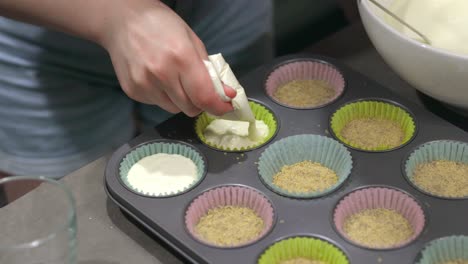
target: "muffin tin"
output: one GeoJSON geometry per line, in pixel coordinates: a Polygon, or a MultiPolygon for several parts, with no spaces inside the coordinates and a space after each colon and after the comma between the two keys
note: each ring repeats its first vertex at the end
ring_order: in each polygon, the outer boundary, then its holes
{"type": "Polygon", "coordinates": [[[416,263],[426,245],[437,238],[454,235],[468,235],[468,199],[451,200],[439,198],[420,191],[409,182],[404,175],[405,163],[411,153],[425,143],[437,140],[452,140],[466,142],[468,137],[466,132],[441,119],[424,109],[392,93],[382,86],[333,59],[305,54],[299,54],[279,58],[257,69],[240,80],[250,98],[263,104],[275,114],[278,120],[278,132],[268,144],[246,152],[225,152],[211,148],[200,141],[194,130],[195,119],[181,115],[177,115],[156,127],[151,131],[138,136],[115,151],[107,165],[105,173],[105,185],[108,195],[118,206],[177,251],[189,261],[195,263],[256,263],[262,254],[276,242],[295,237],[312,237],[329,243],[344,252],[350,263],[416,263]],[[320,135],[336,139],[329,129],[330,118],[339,108],[351,102],[366,99],[381,100],[401,106],[411,114],[415,121],[416,129],[414,137],[401,147],[389,151],[371,152],[348,148],[353,163],[350,175],[336,190],[319,197],[304,199],[294,198],[278,194],[265,185],[259,175],[258,164],[261,154],[272,144],[286,137],[303,134],[320,135]],[[425,224],[421,233],[412,242],[395,249],[379,250],[362,247],[351,242],[338,233],[333,221],[336,206],[348,195],[368,187],[390,188],[407,194],[417,202],[424,212],[425,224]],[[273,206],[272,229],[255,243],[233,248],[221,248],[201,243],[190,234],[185,224],[186,212],[192,201],[210,189],[231,185],[251,188],[264,195],[273,206]],[[200,183],[182,194],[163,198],[149,197],[133,192],[123,185],[119,177],[119,166],[126,154],[143,145],[160,141],[187,144],[198,150],[206,159],[206,174],[200,183]],[[270,73],[278,67],[287,63],[311,61],[332,65],[341,72],[346,84],[342,95],[328,105],[315,109],[293,109],[279,104],[269,97],[265,90],[265,83],[270,73]]]}

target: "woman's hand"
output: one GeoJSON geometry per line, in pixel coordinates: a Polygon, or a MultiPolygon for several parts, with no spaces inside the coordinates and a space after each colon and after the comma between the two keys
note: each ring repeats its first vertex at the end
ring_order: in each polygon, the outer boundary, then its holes
{"type": "MultiPolygon", "coordinates": [[[[110,54],[116,73],[122,88],[129,97],[137,101],[148,104],[157,105],[172,113],[183,112],[189,116],[194,116],[205,110],[211,114],[220,115],[233,110],[231,104],[221,100],[217,94],[202,60],[207,58],[207,53],[203,43],[183,20],[169,8],[158,1],[152,0],[125,1],[125,0],[110,8],[117,9],[110,18],[106,21],[105,32],[101,32],[99,41],[110,54]]],[[[225,87],[226,94],[231,98],[235,96],[235,90],[225,87]]]]}

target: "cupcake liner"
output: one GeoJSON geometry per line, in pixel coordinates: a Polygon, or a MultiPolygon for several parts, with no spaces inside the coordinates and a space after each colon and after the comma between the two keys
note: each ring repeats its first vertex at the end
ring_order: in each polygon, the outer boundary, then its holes
{"type": "Polygon", "coordinates": [[[450,236],[446,237],[443,237],[432,241],[425,247],[421,253],[421,259],[416,263],[421,264],[440,264],[445,263],[450,261],[461,260],[468,261],[468,236],[450,236]]]}
{"type": "Polygon", "coordinates": [[[416,239],[420,235],[424,228],[425,224],[425,216],[422,208],[412,197],[400,191],[394,189],[379,187],[369,187],[355,191],[349,194],[339,202],[335,209],[333,219],[336,230],[344,237],[350,241],[360,246],[370,248],[366,245],[362,245],[350,239],[344,231],[344,224],[346,219],[352,215],[367,209],[376,209],[381,208],[394,210],[407,219],[413,228],[413,234],[408,240],[390,247],[372,249],[393,249],[405,246],[416,239]]]}
{"type": "Polygon", "coordinates": [[[445,160],[464,163],[468,164],[468,143],[457,141],[441,140],[439,141],[435,141],[423,144],[410,154],[408,158],[405,163],[404,169],[405,175],[410,182],[418,189],[423,192],[430,195],[437,197],[453,199],[468,198],[468,197],[454,197],[444,196],[433,194],[429,192],[418,186],[416,182],[414,182],[413,173],[417,165],[427,163],[432,161],[441,160],[445,160]]]}
{"type": "Polygon", "coordinates": [[[254,243],[262,238],[272,229],[274,222],[274,210],[271,203],[264,195],[253,189],[247,187],[237,186],[224,186],[209,190],[203,193],[191,202],[186,211],[185,218],[185,224],[188,231],[195,239],[205,244],[216,247],[227,248],[233,248],[248,245],[254,243]],[[205,240],[196,232],[195,228],[201,217],[207,214],[210,209],[221,207],[225,206],[233,206],[246,207],[254,210],[259,217],[264,221],[264,230],[254,239],[241,244],[226,246],[221,246],[205,240]]]}
{"type": "Polygon", "coordinates": [[[258,166],[259,175],[265,184],[274,191],[285,196],[301,198],[311,198],[321,196],[332,192],[342,185],[350,174],[353,165],[351,155],[347,149],[341,144],[335,140],[327,137],[316,135],[295,135],[279,140],[267,148],[261,155],[259,159],[258,166]],[[338,182],[330,188],[322,191],[306,192],[291,192],[285,189],[279,187],[273,184],[273,178],[281,169],[284,165],[291,165],[303,161],[308,161],[317,162],[327,167],[335,172],[338,177],[338,182]]]}
{"type": "Polygon", "coordinates": [[[251,108],[256,120],[260,120],[264,122],[268,126],[269,130],[268,134],[262,142],[253,145],[249,147],[233,148],[224,148],[216,144],[211,143],[207,141],[204,135],[204,130],[215,118],[211,116],[205,112],[198,116],[195,122],[195,131],[199,139],[205,144],[215,149],[223,151],[230,151],[237,152],[251,150],[259,147],[265,144],[271,140],[276,133],[278,126],[277,120],[273,112],[268,109],[264,106],[257,102],[249,101],[249,104],[251,108]]]}
{"type": "Polygon", "coordinates": [[[328,264],[348,264],[349,261],[344,252],[334,245],[321,239],[310,237],[294,237],[279,241],[268,248],[260,257],[257,264],[270,264],[279,263],[282,261],[290,260],[296,258],[306,258],[324,262],[328,264]]]}
{"type": "Polygon", "coordinates": [[[291,62],[276,68],[268,77],[266,81],[265,87],[267,95],[279,104],[292,108],[301,109],[309,109],[318,108],[328,104],[334,101],[344,92],[345,82],[343,75],[333,66],[325,62],[308,60],[308,61],[291,62]],[[330,99],[322,104],[315,106],[311,106],[299,107],[283,102],[275,97],[274,95],[277,89],[283,85],[294,80],[321,80],[327,82],[335,92],[335,95],[330,99]]]}
{"type": "Polygon", "coordinates": [[[185,192],[193,188],[202,180],[206,173],[206,163],[204,157],[195,149],[187,144],[177,143],[165,142],[154,142],[146,144],[135,149],[128,153],[121,161],[119,169],[119,176],[125,186],[132,191],[142,195],[153,197],[165,197],[177,195],[185,192]],[[161,193],[152,193],[141,190],[134,187],[130,184],[127,177],[129,171],[135,163],[144,158],[158,153],[173,154],[177,154],[183,156],[192,160],[197,168],[197,175],[196,180],[182,189],[161,193]]]}
{"type": "Polygon", "coordinates": [[[413,117],[405,110],[400,107],[390,103],[379,101],[361,101],[347,104],[336,111],[332,116],[330,122],[330,126],[335,136],[342,142],[347,145],[356,149],[371,151],[384,151],[398,148],[408,143],[412,139],[415,134],[416,128],[413,117]],[[382,145],[375,148],[369,148],[362,146],[360,146],[344,138],[341,133],[342,130],[348,122],[360,118],[378,118],[387,119],[398,123],[403,130],[405,136],[402,142],[399,146],[393,147],[382,145]]]}

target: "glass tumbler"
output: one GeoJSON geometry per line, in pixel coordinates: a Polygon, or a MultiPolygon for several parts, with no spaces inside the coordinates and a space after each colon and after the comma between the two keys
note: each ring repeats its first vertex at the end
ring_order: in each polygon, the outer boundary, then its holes
{"type": "Polygon", "coordinates": [[[5,264],[76,264],[76,222],[75,203],[71,191],[61,182],[44,177],[14,176],[0,179],[0,263],[5,264]],[[28,186],[38,186],[34,190],[15,200],[13,196],[28,186]]]}

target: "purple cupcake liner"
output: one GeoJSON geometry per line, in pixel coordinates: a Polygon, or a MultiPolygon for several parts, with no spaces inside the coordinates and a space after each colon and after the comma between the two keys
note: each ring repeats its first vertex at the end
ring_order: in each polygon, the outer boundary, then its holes
{"type": "Polygon", "coordinates": [[[261,193],[251,188],[239,186],[224,186],[212,189],[205,192],[193,200],[186,210],[185,219],[185,224],[188,231],[195,239],[205,244],[216,247],[227,248],[235,248],[245,246],[256,242],[262,238],[272,229],[274,222],[274,210],[272,205],[268,199],[261,193]],[[236,206],[249,208],[255,211],[258,216],[264,221],[264,227],[261,233],[254,239],[240,244],[224,246],[215,244],[205,240],[204,238],[197,234],[195,228],[201,217],[207,214],[209,210],[225,206],[236,206]]]}
{"type": "Polygon", "coordinates": [[[276,68],[268,77],[266,81],[265,87],[267,95],[279,104],[292,108],[301,109],[309,109],[318,108],[328,104],[334,101],[343,93],[345,86],[345,81],[343,75],[333,66],[324,62],[308,60],[308,61],[291,62],[276,68]],[[279,87],[294,80],[321,80],[326,82],[335,90],[335,96],[323,104],[315,106],[308,106],[300,107],[288,104],[277,99],[274,94],[279,87]]]}
{"type": "Polygon", "coordinates": [[[425,217],[424,212],[420,205],[411,197],[405,193],[394,189],[381,187],[368,187],[353,192],[344,197],[338,204],[335,209],[333,217],[333,221],[337,231],[348,240],[360,246],[370,248],[366,245],[363,245],[349,238],[344,231],[344,224],[347,218],[366,209],[376,209],[381,208],[394,210],[399,213],[409,221],[413,229],[413,235],[405,241],[390,247],[372,249],[393,249],[403,247],[416,239],[423,231],[425,224],[425,217]]]}

